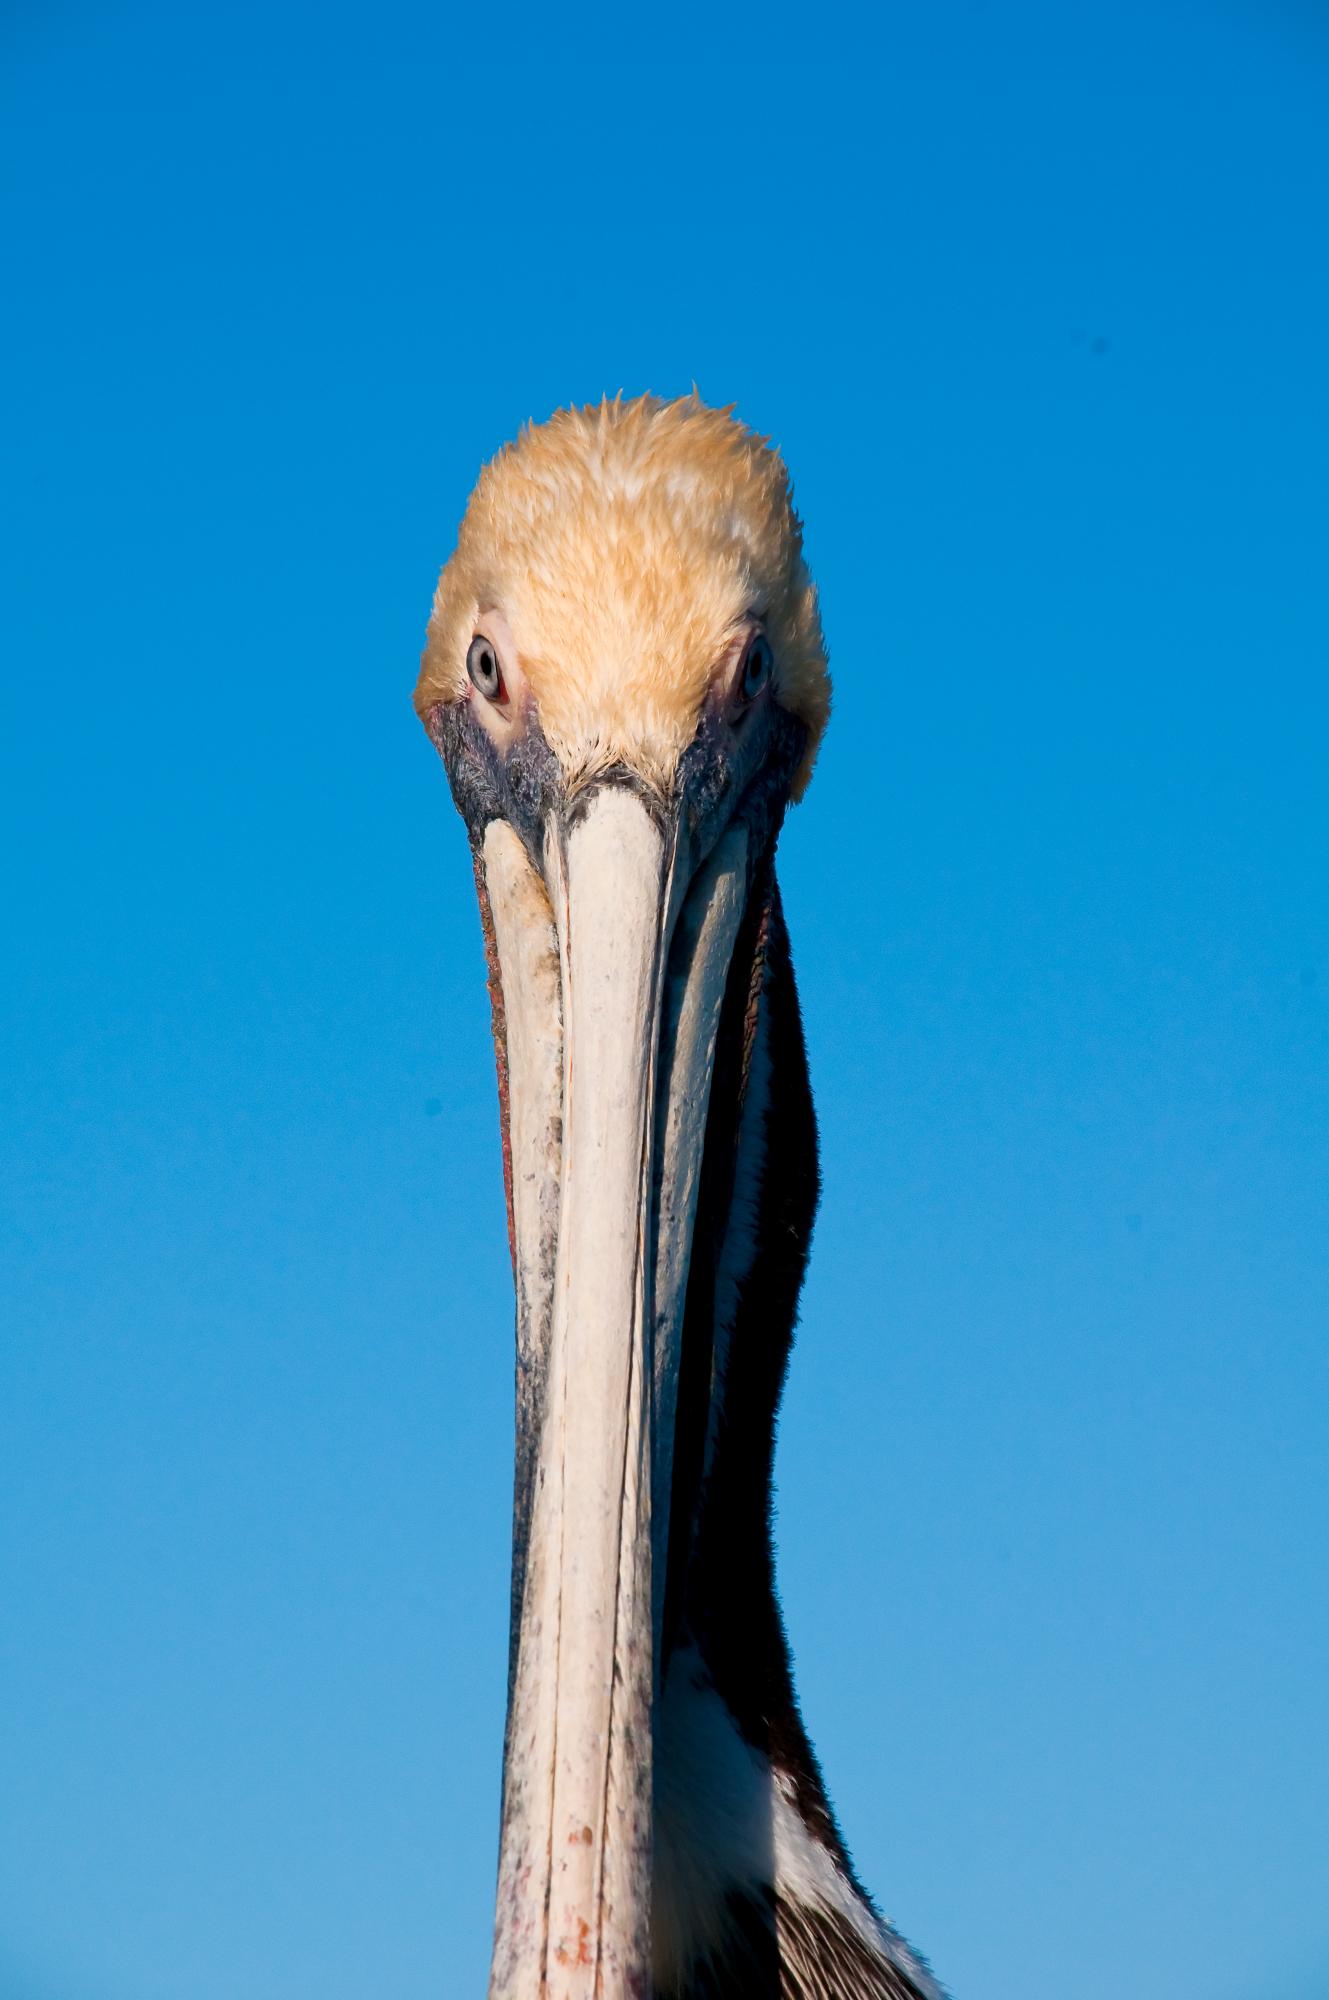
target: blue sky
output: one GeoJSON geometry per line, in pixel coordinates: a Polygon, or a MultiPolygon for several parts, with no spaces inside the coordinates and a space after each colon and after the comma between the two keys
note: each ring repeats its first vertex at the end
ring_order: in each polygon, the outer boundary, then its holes
{"type": "Polygon", "coordinates": [[[479,463],[526,418],[609,389],[701,390],[773,436],[792,464],[834,659],[837,710],[812,793],[787,826],[781,862],[822,1123],[826,1193],[779,1448],[781,1577],[807,1715],[861,1872],[962,2000],[1312,2000],[1329,1986],[1328,1483],[1329,936],[1326,929],[1329,25],[1297,4],[730,5],[641,12],[53,4],[7,16],[4,823],[3,1285],[0,1989],[20,2000],[407,2000],[481,1992],[490,1918],[504,1674],[510,1450],[510,1304],[486,1001],[465,841],[409,701],[431,588],[479,463]]]}

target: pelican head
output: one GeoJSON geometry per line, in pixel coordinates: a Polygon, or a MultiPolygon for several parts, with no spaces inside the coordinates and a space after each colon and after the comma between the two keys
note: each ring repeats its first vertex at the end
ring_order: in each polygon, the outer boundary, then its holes
{"type": "MultiPolygon", "coordinates": [[[[489,967],[517,1316],[517,1428],[510,1666],[492,1994],[496,2000],[615,2000],[681,1991],[732,1920],[727,1887],[706,1887],[689,1844],[684,1710],[720,1687],[733,1741],[775,1773],[828,1853],[842,1856],[809,1750],[803,1779],[779,1777],[777,1746],[760,1742],[789,1677],[769,1576],[768,1507],[771,1433],[816,1193],[815,1136],[772,862],[785,809],[805,789],[830,707],[825,647],[784,465],[764,441],[695,398],[567,409],[501,451],[482,473],[438,586],[415,700],[469,832],[489,967]],[[746,1362],[756,1419],[734,1389],[739,1293],[752,1286],[763,1231],[779,1237],[766,1358],[746,1362]],[[724,1693],[722,1623],[752,1597],[755,1690],[724,1693]],[[764,1201],[767,1153],[795,1162],[764,1201]],[[770,1081],[781,1061],[791,1081],[780,1113],[770,1081]]],[[[805,1747],[789,1691],[790,1741],[805,1747]]]]}

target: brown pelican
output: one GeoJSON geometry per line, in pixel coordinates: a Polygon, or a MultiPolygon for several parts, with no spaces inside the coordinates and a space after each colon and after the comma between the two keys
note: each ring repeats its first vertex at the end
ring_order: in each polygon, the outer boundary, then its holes
{"type": "Polygon", "coordinates": [[[798,1710],[774,1583],[770,1515],[774,1428],[818,1193],[817,1142],[800,1015],[772,856],[787,803],[803,794],[829,711],[829,684],[817,603],[782,460],[736,421],[693,398],[606,402],[527,429],[484,469],[438,586],[415,700],[470,836],[489,969],[516,1307],[516,1460],[508,1704],[491,2000],[941,2000],[938,1984],[857,1883],[798,1710]]]}

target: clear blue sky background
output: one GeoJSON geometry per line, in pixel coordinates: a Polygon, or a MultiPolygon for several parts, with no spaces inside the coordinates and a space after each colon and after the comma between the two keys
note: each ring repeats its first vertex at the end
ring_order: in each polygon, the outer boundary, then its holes
{"type": "Polygon", "coordinates": [[[1325,893],[1329,491],[1329,20],[1321,7],[1247,0],[581,10],[49,4],[7,7],[4,626],[3,1545],[0,1992],[17,2000],[447,2000],[482,1991],[490,1917],[505,1660],[511,1314],[486,1001],[465,841],[409,700],[431,588],[479,463],[526,418],[624,385],[733,401],[793,465],[833,651],[838,707],[815,786],[785,832],[783,867],[824,1136],[826,1195],[778,1457],[783,1589],[808,1716],[862,1874],[963,2000],[1317,2000],[1329,1990],[1328,957],[1325,893]]]}

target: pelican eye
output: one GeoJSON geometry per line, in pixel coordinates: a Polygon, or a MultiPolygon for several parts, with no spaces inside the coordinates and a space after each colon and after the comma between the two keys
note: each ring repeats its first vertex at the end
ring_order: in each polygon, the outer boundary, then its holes
{"type": "Polygon", "coordinates": [[[772,650],[766,635],[759,631],[751,635],[744,653],[737,680],[736,692],[742,701],[751,702],[771,680],[774,664],[772,650]]]}
{"type": "Polygon", "coordinates": [[[501,704],[508,698],[495,644],[482,633],[476,633],[468,649],[466,662],[468,675],[475,688],[491,702],[501,704]]]}

